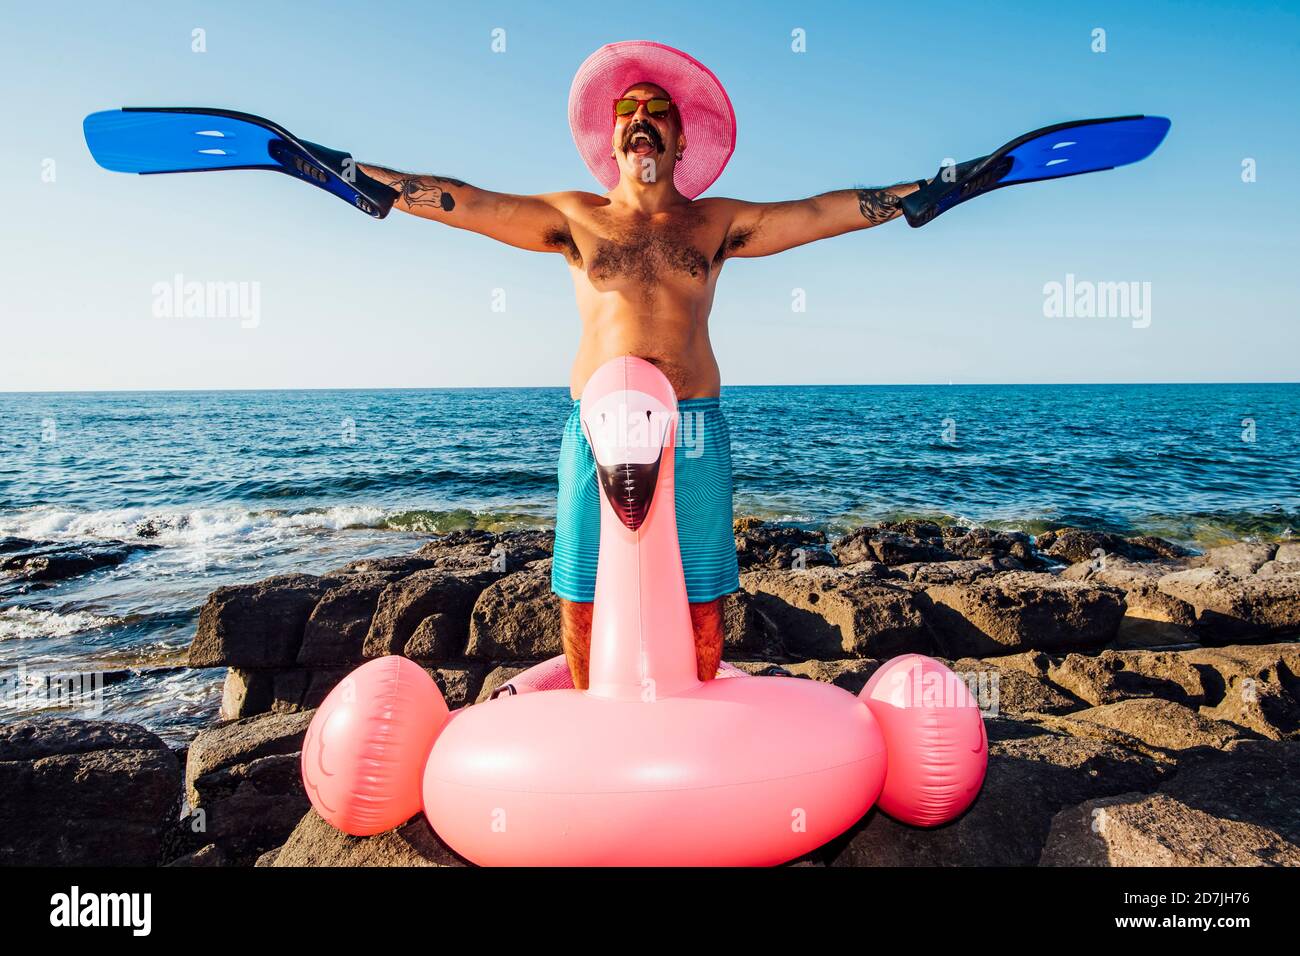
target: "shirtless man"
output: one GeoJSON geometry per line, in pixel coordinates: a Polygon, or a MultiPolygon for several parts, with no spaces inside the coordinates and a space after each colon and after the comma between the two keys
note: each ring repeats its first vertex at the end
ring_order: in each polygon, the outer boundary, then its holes
{"type": "Polygon", "coordinates": [[[709,341],[708,320],[718,279],[728,258],[768,256],[806,243],[882,224],[900,215],[899,200],[918,188],[917,184],[840,190],[796,201],[757,203],[696,195],[715,180],[734,148],[734,113],[715,76],[687,54],[645,41],[629,41],[604,47],[583,64],[569,99],[571,122],[592,172],[612,186],[603,196],[578,190],[529,196],[492,192],[445,176],[409,174],[359,163],[360,170],[399,191],[398,210],[482,234],[521,249],[563,255],[574,281],[582,332],[569,380],[575,404],[562,447],[553,588],[562,600],[562,642],[576,688],[587,688],[592,601],[599,540],[598,496],[593,462],[579,426],[576,401],[592,372],[611,358],[630,354],[652,361],[673,384],[683,416],[695,413],[703,426],[704,454],[693,458],[676,449],[679,534],[701,681],[715,676],[723,645],[722,595],[739,589],[732,522],[729,444],[719,402],[721,375],[709,341]],[[593,135],[600,135],[600,156],[592,148],[593,135]]]}

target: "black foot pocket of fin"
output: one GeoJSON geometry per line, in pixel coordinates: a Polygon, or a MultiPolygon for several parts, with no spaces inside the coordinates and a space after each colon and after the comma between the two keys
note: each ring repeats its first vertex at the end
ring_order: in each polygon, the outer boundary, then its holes
{"type": "Polygon", "coordinates": [[[388,215],[398,195],[396,191],[361,172],[350,154],[304,141],[296,142],[281,139],[272,141],[268,146],[268,151],[285,173],[317,186],[343,199],[373,218],[382,219],[388,215]]]}

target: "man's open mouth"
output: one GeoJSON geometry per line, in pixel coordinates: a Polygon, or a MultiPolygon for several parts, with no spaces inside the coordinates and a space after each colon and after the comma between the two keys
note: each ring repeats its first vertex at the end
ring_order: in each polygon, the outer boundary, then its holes
{"type": "Polygon", "coordinates": [[[624,151],[634,155],[643,156],[663,152],[663,144],[657,130],[646,124],[638,123],[629,128],[624,141],[624,151]]]}

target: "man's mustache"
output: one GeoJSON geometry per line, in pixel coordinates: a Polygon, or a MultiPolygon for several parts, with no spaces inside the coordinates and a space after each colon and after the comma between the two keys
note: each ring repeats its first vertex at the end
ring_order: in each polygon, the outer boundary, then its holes
{"type": "Polygon", "coordinates": [[[659,132],[653,125],[641,120],[636,120],[625,131],[622,143],[622,149],[626,152],[630,147],[633,136],[640,132],[645,133],[649,138],[656,151],[662,153],[665,148],[663,139],[659,132]]]}

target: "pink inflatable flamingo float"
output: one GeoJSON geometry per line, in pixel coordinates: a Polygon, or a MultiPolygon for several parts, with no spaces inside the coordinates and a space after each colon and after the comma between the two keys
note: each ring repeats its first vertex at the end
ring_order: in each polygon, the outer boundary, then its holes
{"type": "Polygon", "coordinates": [[[303,779],[312,804],[327,821],[348,833],[365,836],[399,826],[422,808],[433,828],[448,845],[472,862],[487,865],[760,865],[786,862],[819,847],[851,827],[876,802],[894,818],[917,825],[938,825],[962,813],[980,790],[988,747],[977,704],[964,683],[937,661],[916,654],[895,658],[880,668],[857,697],[833,685],[787,677],[753,677],[725,664],[715,680],[700,682],[677,537],[673,477],[677,408],[671,384],[651,363],[626,356],[601,366],[584,388],[580,415],[602,479],[601,535],[587,692],[573,689],[563,656],[521,673],[497,698],[450,713],[433,680],[416,664],[402,657],[382,657],[360,667],[331,692],[311,723],[303,749],[303,779]]]}

